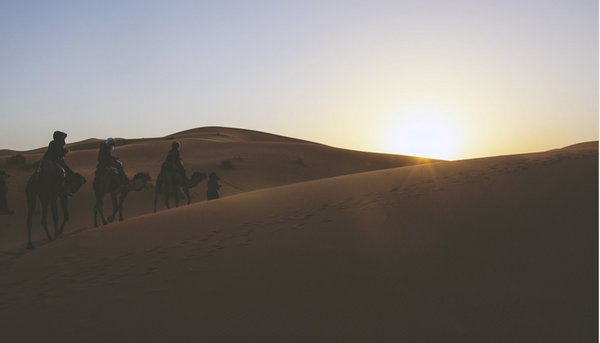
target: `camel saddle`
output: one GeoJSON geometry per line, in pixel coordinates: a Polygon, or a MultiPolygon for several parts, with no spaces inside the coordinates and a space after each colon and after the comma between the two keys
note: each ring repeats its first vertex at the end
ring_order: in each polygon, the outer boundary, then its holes
{"type": "Polygon", "coordinates": [[[96,168],[95,175],[99,175],[102,176],[108,173],[118,174],[119,172],[117,168],[111,166],[107,166],[103,164],[97,164],[96,168]]]}
{"type": "Polygon", "coordinates": [[[66,175],[65,169],[57,163],[46,159],[35,161],[32,165],[36,173],[45,173],[56,176],[61,179],[65,179],[66,175]]]}
{"type": "Polygon", "coordinates": [[[164,171],[170,171],[180,173],[182,173],[182,171],[180,167],[173,163],[169,161],[164,161],[161,167],[161,172],[164,171]]]}

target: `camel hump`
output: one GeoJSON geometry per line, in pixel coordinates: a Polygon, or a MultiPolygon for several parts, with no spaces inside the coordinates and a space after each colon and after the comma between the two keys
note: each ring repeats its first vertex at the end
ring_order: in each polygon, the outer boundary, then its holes
{"type": "Polygon", "coordinates": [[[50,160],[45,159],[41,159],[33,163],[32,165],[36,173],[44,173],[56,176],[60,178],[66,178],[66,173],[64,168],[57,163],[50,160]]]}
{"type": "Polygon", "coordinates": [[[103,176],[107,174],[115,174],[115,175],[119,174],[119,169],[115,168],[117,167],[102,165],[104,164],[97,164],[96,169],[94,173],[98,176],[103,176]]]}
{"type": "Polygon", "coordinates": [[[97,164],[96,166],[95,175],[101,175],[107,172],[109,168],[102,164],[97,164]]]}
{"type": "Polygon", "coordinates": [[[161,167],[161,172],[164,171],[166,171],[180,173],[182,172],[181,168],[172,162],[170,161],[164,161],[161,167]]]}

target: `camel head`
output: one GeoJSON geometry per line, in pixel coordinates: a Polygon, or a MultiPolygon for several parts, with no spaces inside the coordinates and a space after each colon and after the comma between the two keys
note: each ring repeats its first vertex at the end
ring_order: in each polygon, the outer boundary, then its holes
{"type": "Polygon", "coordinates": [[[188,182],[188,188],[191,188],[195,187],[199,184],[205,179],[207,178],[207,175],[204,173],[198,171],[194,171],[188,182]]]}
{"type": "Polygon", "coordinates": [[[147,184],[153,180],[148,172],[139,172],[134,176],[130,185],[130,188],[135,191],[139,191],[144,188],[147,188],[147,184]]]}
{"type": "Polygon", "coordinates": [[[191,179],[198,179],[199,181],[200,182],[205,179],[207,178],[207,176],[206,174],[201,172],[195,171],[192,175],[191,179]]]}
{"type": "Polygon", "coordinates": [[[86,179],[82,175],[78,173],[75,173],[71,176],[70,176],[68,184],[69,184],[69,189],[70,193],[74,194],[75,193],[86,183],[86,179]]]}

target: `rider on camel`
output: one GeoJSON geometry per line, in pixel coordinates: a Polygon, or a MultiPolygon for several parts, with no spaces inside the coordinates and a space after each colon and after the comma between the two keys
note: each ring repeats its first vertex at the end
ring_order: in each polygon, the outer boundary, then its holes
{"type": "Polygon", "coordinates": [[[115,172],[119,179],[121,186],[127,186],[126,177],[122,164],[117,158],[113,158],[111,154],[111,150],[113,150],[115,146],[115,138],[109,137],[105,142],[101,142],[99,147],[98,158],[99,167],[103,167],[107,170],[111,170],[115,172]]]}
{"type": "MultiPolygon", "coordinates": [[[[62,183],[64,187],[70,178],[74,173],[67,165],[63,158],[69,151],[69,150],[65,148],[66,143],[65,141],[67,134],[58,130],[53,133],[53,140],[49,144],[46,152],[43,157],[43,160],[47,160],[53,162],[57,166],[55,170],[56,170],[55,175],[57,175],[61,183],[62,183]]],[[[72,195],[67,189],[67,195],[72,196],[72,195]]],[[[42,168],[40,163],[36,168],[42,168]]]]}
{"type": "Polygon", "coordinates": [[[65,141],[67,134],[63,132],[59,131],[55,131],[53,135],[53,140],[49,143],[48,148],[42,159],[53,161],[54,162],[63,168],[67,176],[73,175],[73,172],[66,164],[63,158],[69,151],[69,150],[65,148],[65,141]]]}
{"type": "Polygon", "coordinates": [[[179,149],[181,145],[177,140],[172,143],[172,149],[169,151],[165,160],[165,163],[170,163],[175,171],[180,172],[183,178],[187,182],[186,172],[183,166],[182,160],[180,154],[179,149]]]}

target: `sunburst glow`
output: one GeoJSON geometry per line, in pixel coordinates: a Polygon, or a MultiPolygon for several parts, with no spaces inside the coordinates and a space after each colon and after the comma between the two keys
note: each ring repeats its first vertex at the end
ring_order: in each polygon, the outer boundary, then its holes
{"type": "Polygon", "coordinates": [[[420,109],[408,111],[396,117],[388,128],[387,142],[389,149],[398,154],[415,156],[438,159],[449,160],[454,159],[461,149],[461,131],[456,123],[452,122],[449,115],[439,110],[428,110],[420,109]]]}

